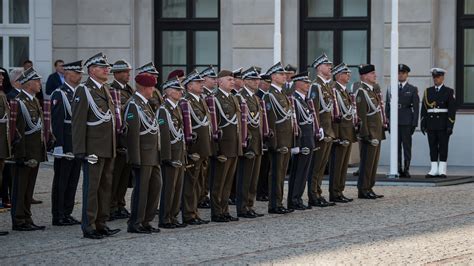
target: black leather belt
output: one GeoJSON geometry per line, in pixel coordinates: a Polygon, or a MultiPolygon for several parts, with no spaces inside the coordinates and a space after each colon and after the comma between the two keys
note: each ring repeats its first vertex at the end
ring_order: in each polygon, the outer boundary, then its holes
{"type": "Polygon", "coordinates": [[[412,108],[413,106],[413,104],[407,104],[409,105],[403,104],[398,104],[398,109],[408,108],[412,108]]]}

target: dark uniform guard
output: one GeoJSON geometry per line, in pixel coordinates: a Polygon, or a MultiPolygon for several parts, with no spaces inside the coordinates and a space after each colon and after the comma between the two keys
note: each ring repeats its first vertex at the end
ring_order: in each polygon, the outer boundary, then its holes
{"type": "Polygon", "coordinates": [[[100,53],[90,58],[85,62],[85,66],[88,70],[89,78],[76,89],[72,109],[72,130],[73,150],[75,157],[83,160],[83,196],[82,229],[85,238],[98,239],[118,233],[121,229],[111,229],[105,224],[109,218],[113,167],[116,149],[115,134],[116,130],[114,116],[114,107],[107,82],[110,66],[104,54],[100,53]],[[84,159],[91,156],[97,156],[97,163],[93,164],[84,159]]]}
{"type": "MultiPolygon", "coordinates": [[[[9,106],[6,95],[4,91],[4,88],[0,87],[0,188],[3,184],[3,174],[5,159],[10,158],[11,154],[10,140],[9,123],[10,111],[9,106]]],[[[3,73],[4,73],[3,69],[0,69],[0,84],[2,84],[4,78],[3,73]]],[[[9,233],[5,231],[0,231],[0,236],[6,235],[9,233]]]]}
{"type": "Polygon", "coordinates": [[[352,101],[346,87],[351,78],[351,71],[346,64],[342,63],[332,69],[332,73],[336,81],[334,85],[335,87],[336,99],[338,104],[333,108],[339,108],[340,117],[333,123],[333,129],[335,133],[335,141],[332,146],[330,162],[329,181],[329,189],[330,201],[335,202],[346,203],[354,200],[346,197],[343,193],[345,186],[346,179],[351,150],[352,143],[357,141],[354,122],[356,116],[352,101]]]}
{"type": "Polygon", "coordinates": [[[22,85],[23,89],[15,99],[17,108],[16,127],[16,134],[13,138],[13,157],[16,163],[13,172],[13,182],[12,205],[11,213],[13,230],[23,231],[44,230],[44,226],[35,225],[32,219],[31,207],[31,203],[39,167],[39,163],[47,160],[46,153],[46,145],[43,134],[44,128],[43,114],[38,100],[34,95],[40,92],[41,85],[40,80],[41,78],[33,68],[29,68],[22,73],[18,80],[22,85]]]}
{"type": "MultiPolygon", "coordinates": [[[[207,104],[202,97],[203,89],[202,81],[204,80],[196,70],[186,76],[182,83],[185,87],[187,91],[185,98],[189,105],[187,105],[190,118],[194,141],[189,142],[187,148],[189,161],[193,166],[186,171],[184,181],[182,203],[182,210],[183,222],[190,225],[208,224],[210,221],[201,219],[198,209],[198,202],[202,192],[204,180],[207,176],[207,164],[208,158],[212,155],[211,150],[211,137],[210,116],[207,104]]],[[[187,104],[184,101],[180,104],[187,104]]]]}
{"type": "MultiPolygon", "coordinates": [[[[156,113],[160,106],[163,104],[164,100],[162,95],[159,90],[156,87],[150,100],[149,98],[149,103],[155,113],[156,113]]],[[[144,73],[152,75],[158,78],[159,72],[157,71],[153,62],[150,62],[136,69],[137,73],[137,75],[140,74],[144,73]]]]}
{"type": "Polygon", "coordinates": [[[251,67],[242,73],[242,77],[244,85],[240,92],[236,95],[247,105],[246,121],[249,138],[243,150],[243,156],[240,156],[237,166],[236,197],[237,216],[245,218],[254,218],[264,216],[254,211],[254,205],[259,175],[263,142],[263,135],[262,128],[263,122],[262,118],[263,114],[259,99],[255,94],[258,88],[260,78],[259,74],[255,68],[251,67]]]}
{"type": "Polygon", "coordinates": [[[288,196],[287,200],[288,205],[288,209],[304,210],[313,208],[310,205],[306,206],[303,202],[302,198],[306,186],[307,178],[310,172],[310,168],[313,151],[315,147],[315,136],[314,117],[308,105],[308,97],[307,97],[310,87],[311,81],[308,76],[308,72],[304,72],[293,76],[292,81],[296,90],[294,93],[296,116],[299,130],[299,134],[296,140],[295,148],[292,149],[293,157],[289,182],[288,196]]]}
{"type": "Polygon", "coordinates": [[[158,204],[162,181],[159,160],[160,140],[159,127],[158,122],[155,118],[155,114],[148,103],[148,99],[151,98],[157,82],[155,77],[147,74],[140,74],[135,77],[137,90],[132,96],[125,107],[124,116],[124,120],[127,151],[127,163],[130,164],[134,172],[134,188],[132,193],[131,208],[131,214],[128,223],[127,231],[131,233],[156,233],[161,230],[155,228],[149,224],[153,221],[158,204]]]}
{"type": "MultiPolygon", "coordinates": [[[[270,164],[270,158],[268,150],[268,136],[264,136],[263,145],[263,152],[259,174],[257,189],[257,196],[256,200],[259,201],[264,201],[264,202],[269,200],[268,195],[269,192],[268,183],[270,176],[271,165],[270,164]]],[[[261,103],[264,103],[263,100],[264,95],[267,93],[271,86],[271,80],[266,74],[260,75],[261,79],[257,93],[256,91],[256,96],[261,99],[261,103]]],[[[266,108],[265,106],[262,108],[266,108]]]]}
{"type": "MultiPolygon", "coordinates": [[[[202,163],[202,174],[198,182],[198,189],[199,193],[198,200],[198,208],[210,208],[209,189],[210,170],[209,164],[210,166],[210,158],[205,158],[202,163]]],[[[217,75],[212,65],[205,69],[199,74],[204,79],[203,83],[203,87],[202,98],[204,99],[213,95],[214,91],[217,86],[217,75]]],[[[211,144],[211,153],[215,146],[215,142],[211,144]]]]}
{"type": "MultiPolygon", "coordinates": [[[[398,88],[398,168],[399,176],[409,178],[411,177],[409,171],[411,160],[412,137],[418,124],[420,98],[418,94],[418,88],[409,83],[407,79],[410,68],[404,64],[399,64],[398,71],[398,79],[399,83],[398,88]],[[402,165],[402,147],[403,149],[403,168],[402,165]]],[[[387,97],[386,107],[387,113],[387,117],[390,118],[390,98],[387,97]]]]}
{"type": "MultiPolygon", "coordinates": [[[[131,166],[126,161],[126,145],[125,141],[126,137],[122,134],[120,128],[120,132],[116,132],[117,153],[114,163],[110,212],[110,219],[122,219],[130,217],[130,214],[126,208],[125,196],[128,186],[131,173],[131,166]]],[[[124,60],[118,60],[112,65],[111,72],[114,76],[114,81],[110,84],[111,90],[110,92],[116,109],[116,116],[120,111],[120,117],[123,117],[123,113],[127,102],[133,95],[134,91],[128,83],[130,79],[130,72],[132,68],[129,63],[124,60]]]]}
{"type": "Polygon", "coordinates": [[[290,157],[290,150],[293,146],[293,124],[292,126],[293,112],[290,101],[284,93],[282,88],[286,81],[285,70],[279,61],[267,71],[266,75],[270,76],[272,82],[269,91],[263,98],[265,101],[269,127],[273,134],[272,138],[268,140],[268,147],[271,163],[271,175],[269,178],[269,197],[268,212],[276,214],[284,214],[294,211],[283,206],[284,181],[289,163],[290,157]]]}
{"type": "Polygon", "coordinates": [[[231,71],[223,70],[218,73],[219,82],[219,86],[215,94],[219,129],[221,130],[221,135],[217,143],[216,156],[211,164],[211,178],[210,183],[211,205],[211,221],[216,222],[221,222],[238,221],[238,218],[234,217],[229,214],[228,200],[230,196],[236,168],[238,156],[242,155],[240,128],[241,115],[237,98],[231,92],[234,87],[233,76],[231,71]]]}
{"type": "Polygon", "coordinates": [[[179,80],[176,77],[165,82],[162,86],[163,90],[166,94],[166,99],[159,109],[157,115],[160,128],[161,138],[161,150],[162,170],[163,184],[161,196],[161,200],[159,210],[159,227],[170,229],[187,226],[187,224],[178,222],[178,215],[180,211],[184,172],[185,168],[185,147],[183,129],[183,119],[181,111],[178,105],[178,101],[182,96],[183,89],[179,80]]]}
{"type": "Polygon", "coordinates": [[[322,139],[317,141],[315,150],[313,156],[312,169],[311,176],[308,177],[308,193],[309,205],[320,207],[325,207],[335,205],[333,202],[328,202],[322,195],[322,191],[321,187],[324,174],[330,155],[332,143],[335,137],[335,135],[332,127],[334,100],[334,95],[332,90],[333,86],[333,82],[331,78],[331,71],[332,63],[324,53],[312,62],[312,67],[316,69],[317,73],[317,77],[310,91],[309,96],[313,101],[320,124],[320,127],[323,131],[323,135],[322,139]]]}
{"type": "Polygon", "coordinates": [[[427,178],[440,177],[445,178],[447,174],[447,163],[449,139],[452,134],[455,121],[456,110],[454,90],[444,85],[444,77],[446,70],[439,68],[432,68],[431,72],[433,79],[435,85],[426,89],[422,100],[421,119],[421,129],[423,134],[427,133],[430,151],[431,167],[430,171],[426,176],[427,178]]]}
{"type": "Polygon", "coordinates": [[[82,76],[83,71],[82,60],[63,65],[65,82],[58,88],[52,92],[51,97],[52,132],[55,137],[53,156],[55,156],[54,163],[54,174],[52,188],[52,224],[56,226],[63,226],[80,224],[80,222],[71,216],[74,207],[75,197],[81,169],[81,160],[76,158],[65,158],[64,155],[73,155],[71,123],[72,111],[71,106],[73,102],[75,90],[79,86],[82,76]]]}
{"type": "Polygon", "coordinates": [[[356,98],[357,114],[360,120],[359,130],[360,148],[360,168],[358,181],[357,185],[358,189],[358,198],[373,199],[383,197],[383,195],[378,195],[373,191],[380,153],[381,142],[385,137],[383,125],[382,112],[383,105],[381,103],[380,94],[375,90],[376,78],[375,69],[374,65],[368,64],[359,66],[359,72],[361,80],[360,86],[357,89],[356,98]]]}

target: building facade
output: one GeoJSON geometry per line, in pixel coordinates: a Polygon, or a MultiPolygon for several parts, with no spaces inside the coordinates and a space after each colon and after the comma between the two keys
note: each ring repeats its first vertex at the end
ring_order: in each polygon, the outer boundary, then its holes
{"type": "MultiPolygon", "coordinates": [[[[281,59],[284,64],[290,63],[304,70],[320,53],[325,52],[336,63],[344,61],[355,70],[358,64],[370,62],[376,66],[379,82],[385,90],[389,82],[390,62],[391,1],[386,0],[150,0],[1,0],[1,13],[0,62],[7,68],[17,67],[25,58],[30,58],[41,74],[46,77],[51,71],[54,60],[61,58],[67,62],[87,58],[99,51],[103,51],[112,62],[123,58],[136,67],[153,60],[165,79],[171,69],[180,68],[186,71],[212,64],[218,68],[234,69],[256,65],[266,69],[274,63],[275,2],[281,2],[281,59]]],[[[410,82],[417,86],[421,97],[425,88],[431,86],[430,67],[437,66],[447,70],[445,85],[455,88],[458,110],[455,128],[450,144],[449,165],[474,166],[474,51],[474,5],[474,0],[399,0],[399,62],[411,66],[410,82]]],[[[417,130],[413,142],[413,165],[427,165],[429,161],[427,139],[417,130]]],[[[381,164],[389,164],[389,141],[383,141],[381,164]]],[[[353,79],[358,79],[358,73],[354,71],[353,79]]]]}

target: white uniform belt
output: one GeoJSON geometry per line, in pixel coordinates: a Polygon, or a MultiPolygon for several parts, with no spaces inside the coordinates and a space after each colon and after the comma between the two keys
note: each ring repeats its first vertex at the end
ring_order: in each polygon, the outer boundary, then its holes
{"type": "Polygon", "coordinates": [[[447,113],[448,111],[448,109],[443,109],[436,108],[432,109],[428,109],[427,112],[430,113],[447,113]]]}

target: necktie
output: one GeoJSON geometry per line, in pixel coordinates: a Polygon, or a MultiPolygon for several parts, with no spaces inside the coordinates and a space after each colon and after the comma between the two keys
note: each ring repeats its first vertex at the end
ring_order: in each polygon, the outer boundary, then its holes
{"type": "Polygon", "coordinates": [[[401,91],[403,87],[402,83],[399,83],[399,91],[401,91]]]}

